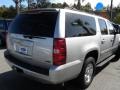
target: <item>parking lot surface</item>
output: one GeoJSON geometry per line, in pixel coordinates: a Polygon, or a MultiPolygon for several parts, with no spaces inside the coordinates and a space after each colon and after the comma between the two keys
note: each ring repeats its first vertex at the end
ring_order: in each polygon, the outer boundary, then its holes
{"type": "MultiPolygon", "coordinates": [[[[65,83],[65,87],[63,87],[60,85],[49,85],[43,84],[39,82],[32,80],[29,79],[20,75],[13,71],[11,69],[7,64],[4,59],[4,55],[3,54],[5,49],[1,49],[0,52],[0,90],[81,90],[80,87],[72,84],[72,81],[67,83],[65,83]]],[[[88,89],[86,90],[120,90],[120,60],[118,59],[113,59],[112,61],[101,67],[98,67],[97,70],[96,75],[92,83],[88,89]]]]}

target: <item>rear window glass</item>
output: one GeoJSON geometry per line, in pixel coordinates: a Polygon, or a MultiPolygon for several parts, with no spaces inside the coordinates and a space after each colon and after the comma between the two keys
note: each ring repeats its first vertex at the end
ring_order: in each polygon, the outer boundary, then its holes
{"type": "Polygon", "coordinates": [[[107,35],[108,33],[107,26],[105,20],[99,19],[98,20],[101,32],[102,35],[107,35]]]}
{"type": "Polygon", "coordinates": [[[21,14],[16,17],[16,18],[10,26],[9,32],[19,34],[29,35],[38,36],[49,37],[53,37],[54,33],[54,31],[56,23],[58,12],[39,12],[41,13],[33,14],[34,13],[30,14],[21,14]]]}
{"type": "Polygon", "coordinates": [[[66,37],[74,37],[89,36],[97,34],[96,33],[96,27],[95,18],[89,16],[77,14],[71,13],[66,13],[66,22],[65,20],[66,28],[65,26],[66,32],[66,37]]]}
{"type": "Polygon", "coordinates": [[[119,34],[120,34],[120,26],[116,24],[112,24],[119,34]]]}

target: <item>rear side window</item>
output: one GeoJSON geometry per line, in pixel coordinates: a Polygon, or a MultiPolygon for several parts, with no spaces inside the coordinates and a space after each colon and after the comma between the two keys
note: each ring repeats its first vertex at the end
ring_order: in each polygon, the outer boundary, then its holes
{"type": "Polygon", "coordinates": [[[54,33],[54,31],[55,27],[58,14],[58,12],[39,12],[41,13],[33,14],[34,13],[30,14],[22,14],[18,15],[11,25],[10,26],[9,32],[18,34],[31,35],[36,36],[49,37],[53,37],[54,33]]]}
{"type": "MultiPolygon", "coordinates": [[[[108,22],[109,33],[113,35],[114,35],[115,30],[114,26],[110,23],[112,22],[108,22]]],[[[117,28],[116,29],[117,31],[117,28]]]]}
{"type": "Polygon", "coordinates": [[[83,15],[70,13],[66,13],[66,18],[65,25],[66,23],[65,27],[66,33],[66,37],[74,37],[89,36],[97,34],[96,33],[96,26],[95,19],[92,17],[83,15]]]}
{"type": "Polygon", "coordinates": [[[106,27],[106,22],[104,20],[100,19],[98,19],[99,24],[101,33],[103,35],[107,35],[108,34],[107,25],[106,27]]]}

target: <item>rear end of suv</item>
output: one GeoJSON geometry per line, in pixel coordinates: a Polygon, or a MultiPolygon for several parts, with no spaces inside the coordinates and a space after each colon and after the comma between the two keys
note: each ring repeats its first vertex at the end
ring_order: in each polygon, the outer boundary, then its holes
{"type": "Polygon", "coordinates": [[[26,75],[36,78],[42,82],[47,83],[57,84],[65,82],[69,80],[77,78],[77,80],[80,84],[82,86],[85,88],[89,86],[92,81],[95,71],[96,64],[100,63],[100,62],[104,61],[104,59],[112,55],[113,53],[112,49],[110,48],[116,45],[117,47],[116,41],[112,40],[111,41],[110,43],[109,39],[113,39],[111,36],[114,37],[114,35],[109,35],[107,26],[107,20],[103,18],[93,15],[82,12],[75,11],[64,9],[39,9],[41,10],[36,10],[24,12],[18,15],[15,19],[10,26],[7,36],[7,49],[4,54],[7,62],[13,69],[26,75]],[[105,34],[102,37],[101,33],[105,34]],[[112,41],[116,42],[113,45],[112,41]],[[98,22],[100,22],[100,26],[99,24],[98,22]],[[101,59],[100,57],[101,54],[101,59]]]}
{"type": "Polygon", "coordinates": [[[64,19],[65,18],[64,13],[60,13],[60,10],[54,9],[56,10],[43,10],[31,12],[32,11],[22,13],[16,17],[16,18],[11,25],[7,36],[7,51],[5,52],[5,56],[9,64],[13,69],[18,69],[16,70],[21,71],[26,74],[30,76],[36,77],[42,81],[47,81],[44,83],[51,83],[55,84],[63,82],[75,77],[78,75],[80,70],[77,68],[79,68],[83,65],[79,65],[82,63],[79,60],[69,63],[66,62],[70,62],[66,60],[67,56],[66,47],[66,41],[65,37],[64,24],[62,23],[64,19]],[[77,70],[79,71],[74,71],[77,70]]]}

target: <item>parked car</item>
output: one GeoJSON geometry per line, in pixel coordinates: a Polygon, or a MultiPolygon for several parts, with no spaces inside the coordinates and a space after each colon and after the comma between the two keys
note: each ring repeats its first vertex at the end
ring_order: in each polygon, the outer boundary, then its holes
{"type": "Polygon", "coordinates": [[[7,31],[8,33],[8,28],[12,20],[13,19],[0,19],[0,37],[1,45],[5,45],[5,44],[6,39],[5,41],[6,36],[7,31]]]}
{"type": "MultiPolygon", "coordinates": [[[[120,55],[120,25],[112,22],[113,25],[116,30],[117,34],[118,32],[119,38],[119,43],[118,50],[117,54],[120,55]]],[[[118,58],[120,57],[119,55],[118,58]]]]}
{"type": "MultiPolygon", "coordinates": [[[[120,33],[120,25],[115,23],[112,23],[114,27],[118,33],[119,35],[120,33]]],[[[119,36],[119,43],[120,41],[120,34],[119,36]]]]}
{"type": "Polygon", "coordinates": [[[95,72],[95,68],[99,65],[101,65],[105,63],[109,60],[114,57],[118,47],[118,35],[115,31],[114,27],[110,21],[102,17],[82,12],[65,9],[39,9],[41,10],[36,10],[24,12],[18,15],[12,23],[9,29],[7,36],[7,49],[4,54],[6,60],[11,67],[18,72],[19,72],[37,79],[44,83],[48,83],[55,84],[63,83],[70,80],[77,78],[77,81],[81,87],[86,88],[90,85],[93,79],[95,72]]]}

